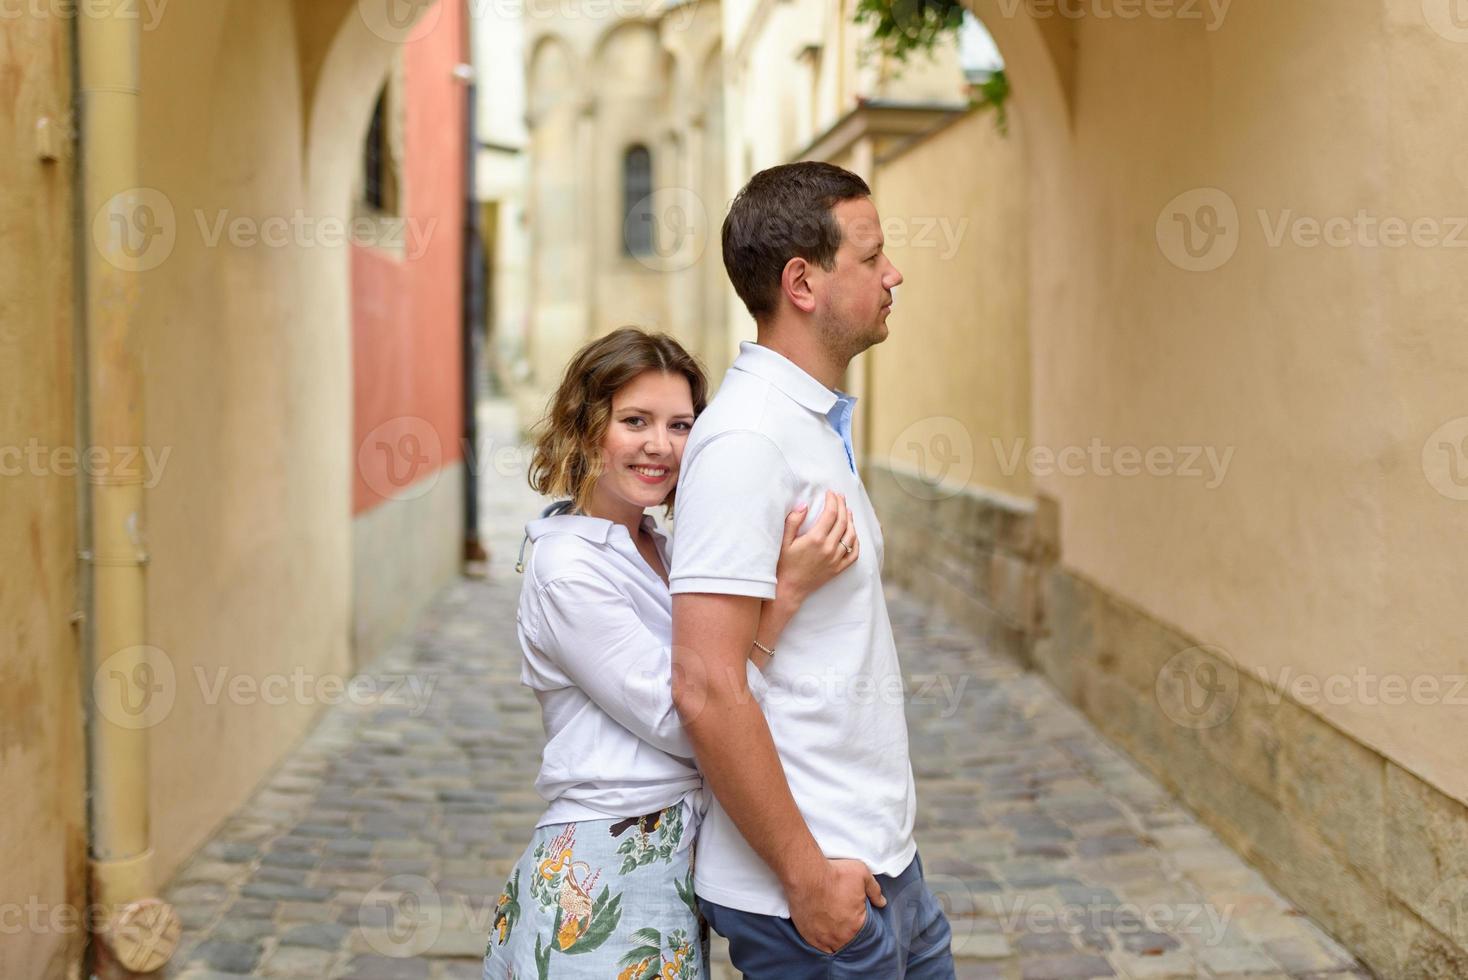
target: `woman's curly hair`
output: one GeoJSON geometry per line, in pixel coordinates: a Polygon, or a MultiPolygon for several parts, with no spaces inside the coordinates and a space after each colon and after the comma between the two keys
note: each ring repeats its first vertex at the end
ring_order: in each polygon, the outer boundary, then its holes
{"type": "MultiPolygon", "coordinates": [[[[664,333],[652,333],[633,327],[623,327],[587,344],[572,358],[543,418],[536,427],[529,477],[530,486],[540,494],[571,499],[574,510],[585,512],[604,466],[602,443],[611,420],[613,395],[621,388],[647,371],[682,374],[688,381],[696,418],[707,405],[707,381],[700,363],[675,340],[664,333]]],[[[664,500],[668,516],[672,515],[675,489],[664,500]]]]}

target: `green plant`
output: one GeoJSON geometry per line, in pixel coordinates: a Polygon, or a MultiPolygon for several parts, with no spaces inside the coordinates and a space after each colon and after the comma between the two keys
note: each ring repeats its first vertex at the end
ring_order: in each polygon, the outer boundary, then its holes
{"type": "MultiPolygon", "coordinates": [[[[930,56],[937,45],[946,38],[956,38],[963,23],[965,11],[959,0],[857,0],[854,15],[856,23],[869,26],[871,34],[865,53],[888,57],[903,66],[914,53],[930,56]]],[[[999,69],[981,80],[969,83],[970,105],[977,109],[994,108],[996,126],[1003,135],[1008,133],[1007,101],[1010,94],[1010,86],[1005,70],[999,69]]]]}
{"type": "Polygon", "coordinates": [[[1008,135],[1008,121],[1006,104],[1011,91],[1007,76],[1003,69],[999,69],[984,80],[971,85],[971,105],[980,109],[993,108],[995,112],[995,124],[1002,135],[1008,135]]]}
{"type": "Polygon", "coordinates": [[[854,17],[856,23],[871,26],[873,44],[879,52],[903,63],[915,52],[930,54],[938,42],[946,35],[956,36],[963,19],[964,7],[956,0],[857,0],[854,17]]]}

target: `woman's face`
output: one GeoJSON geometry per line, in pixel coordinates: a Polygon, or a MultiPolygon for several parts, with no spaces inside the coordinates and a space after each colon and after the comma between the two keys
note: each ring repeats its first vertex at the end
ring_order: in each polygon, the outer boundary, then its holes
{"type": "Polygon", "coordinates": [[[695,418],[689,380],[681,374],[649,370],[634,378],[613,395],[611,417],[602,445],[605,456],[605,468],[592,494],[596,509],[613,513],[631,509],[638,511],[661,504],[676,485],[682,453],[695,418]]]}

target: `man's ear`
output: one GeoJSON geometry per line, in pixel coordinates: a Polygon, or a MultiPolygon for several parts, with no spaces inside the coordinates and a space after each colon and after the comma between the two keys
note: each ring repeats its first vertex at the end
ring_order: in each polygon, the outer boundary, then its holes
{"type": "Polygon", "coordinates": [[[805,259],[795,256],[787,262],[782,271],[781,282],[781,291],[795,308],[806,314],[813,313],[816,303],[814,293],[810,279],[811,267],[805,259]]]}

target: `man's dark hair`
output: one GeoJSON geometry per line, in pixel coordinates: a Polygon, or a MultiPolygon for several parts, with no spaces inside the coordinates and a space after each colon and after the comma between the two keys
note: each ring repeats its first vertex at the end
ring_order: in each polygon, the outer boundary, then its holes
{"type": "Polygon", "coordinates": [[[757,321],[776,311],[783,269],[791,258],[800,257],[830,271],[842,239],[841,230],[831,210],[840,201],[869,197],[871,192],[863,178],[838,166],[822,162],[801,162],[768,168],[754,175],[734,199],[722,226],[722,251],[726,271],[740,298],[757,321]]]}

